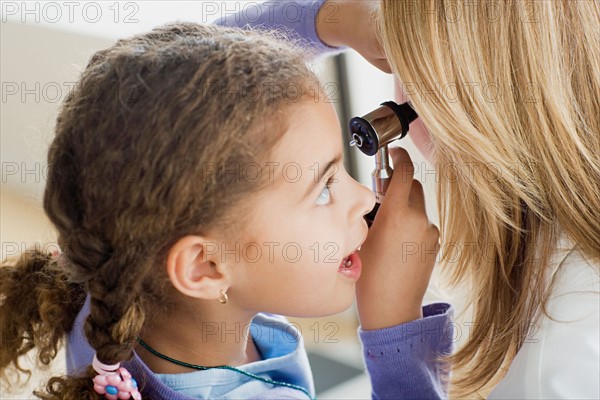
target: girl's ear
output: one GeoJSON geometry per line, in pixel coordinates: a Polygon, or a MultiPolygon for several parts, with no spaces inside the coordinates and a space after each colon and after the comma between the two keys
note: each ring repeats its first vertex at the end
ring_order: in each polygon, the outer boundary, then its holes
{"type": "Polygon", "coordinates": [[[222,290],[226,291],[229,286],[228,277],[220,267],[218,252],[214,251],[219,246],[215,241],[211,241],[204,237],[191,235],[180,238],[169,250],[166,266],[168,275],[174,287],[184,295],[200,299],[215,300],[219,298],[222,290]]]}

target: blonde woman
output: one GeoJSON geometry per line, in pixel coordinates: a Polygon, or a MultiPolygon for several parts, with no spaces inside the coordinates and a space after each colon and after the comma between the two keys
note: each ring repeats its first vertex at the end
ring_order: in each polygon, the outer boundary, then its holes
{"type": "MultiPolygon", "coordinates": [[[[329,1],[274,2],[262,8],[262,16],[251,23],[272,26],[286,25],[325,52],[334,53],[351,46],[382,71],[393,72],[400,83],[399,100],[410,100],[420,117],[411,130],[412,140],[435,166],[439,175],[438,196],[442,239],[442,267],[450,276],[449,282],[468,284],[473,316],[469,340],[451,356],[450,396],[463,398],[482,394],[494,398],[600,398],[600,296],[600,1],[509,1],[480,3],[437,0],[329,1]],[[290,3],[294,4],[296,18],[289,18],[290,3]]],[[[363,263],[370,265],[356,288],[360,313],[361,285],[368,285],[370,275],[393,275],[394,255],[389,249],[363,249],[363,263]]],[[[381,301],[395,301],[393,288],[381,288],[381,301]]],[[[222,23],[244,25],[245,21],[239,15],[222,23]]],[[[393,225],[383,234],[393,238],[393,225]]]]}

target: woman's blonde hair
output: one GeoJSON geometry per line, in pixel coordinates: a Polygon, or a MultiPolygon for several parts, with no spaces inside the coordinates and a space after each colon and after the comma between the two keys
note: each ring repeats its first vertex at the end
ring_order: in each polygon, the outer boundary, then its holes
{"type": "Polygon", "coordinates": [[[530,1],[472,2],[435,0],[411,1],[382,0],[378,19],[382,43],[395,73],[403,83],[409,98],[432,136],[437,170],[440,177],[438,187],[441,233],[443,238],[442,259],[450,268],[453,283],[467,280],[472,283],[471,300],[475,322],[468,342],[449,359],[453,370],[451,395],[462,397],[495,384],[524,342],[529,327],[542,310],[550,289],[546,283],[549,258],[556,248],[559,232],[565,232],[594,263],[600,259],[600,3],[593,1],[530,1]]]}

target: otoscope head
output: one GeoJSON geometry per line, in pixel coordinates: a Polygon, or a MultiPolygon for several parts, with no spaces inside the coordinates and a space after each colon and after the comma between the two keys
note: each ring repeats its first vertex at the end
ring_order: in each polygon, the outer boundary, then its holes
{"type": "Polygon", "coordinates": [[[378,136],[371,123],[363,118],[359,117],[355,117],[350,120],[350,132],[352,140],[350,144],[357,147],[365,154],[370,156],[375,155],[379,148],[379,143],[378,136]]]}
{"type": "Polygon", "coordinates": [[[357,147],[365,154],[371,156],[375,155],[379,149],[387,145],[393,141],[405,137],[408,131],[410,123],[419,117],[408,102],[399,105],[391,101],[383,103],[376,109],[362,117],[355,117],[350,120],[349,127],[352,140],[350,144],[357,147]]]}

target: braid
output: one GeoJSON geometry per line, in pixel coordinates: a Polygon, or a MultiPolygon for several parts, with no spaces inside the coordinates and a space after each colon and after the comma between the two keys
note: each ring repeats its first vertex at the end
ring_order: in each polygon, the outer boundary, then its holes
{"type": "Polygon", "coordinates": [[[96,349],[99,358],[103,363],[112,364],[131,359],[133,352],[133,348],[141,330],[145,319],[145,311],[140,296],[142,285],[142,278],[153,265],[148,259],[140,260],[138,251],[132,246],[121,251],[114,253],[110,259],[98,269],[96,276],[88,282],[88,290],[91,298],[90,313],[86,321],[84,329],[86,337],[92,347],[96,349]]]}

